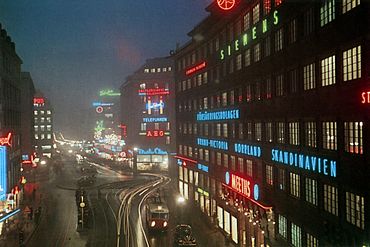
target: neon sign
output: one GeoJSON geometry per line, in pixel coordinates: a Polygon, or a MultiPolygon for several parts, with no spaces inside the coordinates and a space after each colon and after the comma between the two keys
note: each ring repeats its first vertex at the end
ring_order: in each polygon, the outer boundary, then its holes
{"type": "Polygon", "coordinates": [[[146,96],[144,95],[148,96],[161,95],[167,95],[169,94],[169,90],[164,88],[156,88],[152,89],[139,89],[138,92],[139,96],[146,96]]]}
{"type": "Polygon", "coordinates": [[[226,56],[231,56],[233,52],[236,52],[240,50],[241,46],[245,47],[246,46],[250,43],[250,39],[254,40],[257,39],[257,34],[260,33],[265,34],[268,30],[268,26],[271,21],[275,26],[279,24],[279,19],[278,12],[276,9],[273,13],[272,17],[270,17],[271,20],[266,19],[262,20],[262,23],[257,25],[253,27],[247,32],[243,34],[237,39],[230,44],[228,44],[226,48],[220,50],[220,58],[221,60],[225,59],[226,56]]]}
{"type": "Polygon", "coordinates": [[[148,123],[163,122],[168,122],[168,118],[166,117],[163,117],[159,118],[143,118],[143,122],[148,123]]]}
{"type": "Polygon", "coordinates": [[[101,90],[99,93],[100,96],[119,96],[122,95],[118,92],[114,92],[113,90],[109,89],[107,90],[101,90]]]}
{"type": "Polygon", "coordinates": [[[241,177],[235,174],[226,171],[225,176],[225,184],[234,191],[248,198],[252,198],[257,201],[259,198],[259,186],[256,184],[252,184],[254,183],[250,180],[246,178],[241,177]]]}
{"type": "Polygon", "coordinates": [[[149,137],[163,137],[165,135],[165,131],[161,130],[149,130],[146,132],[146,136],[149,137]]]}
{"type": "Polygon", "coordinates": [[[198,163],[197,165],[198,169],[204,171],[204,172],[208,172],[209,170],[208,166],[198,163]]]}
{"type": "Polygon", "coordinates": [[[2,201],[6,200],[7,182],[7,148],[4,146],[0,146],[0,200],[2,201]]]}
{"type": "Polygon", "coordinates": [[[92,106],[93,105],[95,107],[100,107],[98,106],[105,107],[112,106],[115,104],[113,103],[109,103],[97,102],[93,102],[92,106]]]}
{"type": "Polygon", "coordinates": [[[261,157],[261,147],[257,146],[250,145],[244,144],[235,143],[234,146],[234,151],[237,153],[244,154],[250,156],[257,157],[261,157]]]}
{"type": "Polygon", "coordinates": [[[199,121],[203,121],[222,120],[230,120],[239,119],[240,117],[240,110],[238,109],[234,109],[236,110],[227,110],[223,111],[207,112],[208,111],[202,112],[198,112],[196,116],[198,122],[199,121]]]}
{"type": "Polygon", "coordinates": [[[309,171],[315,172],[321,174],[332,177],[336,177],[336,161],[318,157],[316,156],[311,156],[303,154],[290,152],[288,151],[284,151],[276,149],[272,149],[272,156],[271,160],[275,162],[287,165],[292,166],[309,171]]]}
{"type": "Polygon", "coordinates": [[[127,137],[127,126],[122,124],[118,126],[120,127],[119,128],[123,129],[122,130],[122,135],[123,137],[127,137]]]}
{"type": "Polygon", "coordinates": [[[147,111],[148,109],[148,114],[151,114],[152,112],[152,110],[158,110],[159,108],[159,113],[162,114],[163,114],[163,110],[165,105],[164,104],[162,97],[161,95],[160,98],[159,102],[152,102],[150,97],[149,96],[147,102],[146,107],[147,111]]]}
{"type": "Polygon", "coordinates": [[[45,99],[40,97],[36,98],[36,96],[33,100],[34,105],[43,105],[45,103],[45,99]]]}
{"type": "Polygon", "coordinates": [[[202,146],[211,147],[216,149],[227,150],[228,150],[228,142],[219,140],[212,140],[201,138],[197,138],[197,145],[202,146]]]}
{"type": "Polygon", "coordinates": [[[96,106],[96,112],[100,114],[100,112],[101,114],[104,110],[102,106],[98,106],[97,108],[96,106]]]}
{"type": "Polygon", "coordinates": [[[231,10],[235,5],[235,0],[217,0],[217,3],[220,9],[221,8],[223,10],[228,11],[226,10],[231,10]]]}
{"type": "Polygon", "coordinates": [[[197,65],[186,70],[185,74],[188,75],[190,75],[206,67],[206,63],[205,61],[197,65]]]}
{"type": "Polygon", "coordinates": [[[10,131],[6,137],[4,137],[0,138],[0,146],[7,146],[11,147],[11,137],[12,135],[10,131]]]}
{"type": "Polygon", "coordinates": [[[156,148],[152,149],[150,148],[146,150],[140,149],[138,150],[138,154],[141,155],[166,155],[168,154],[167,151],[165,151],[159,148],[156,148]]]}
{"type": "Polygon", "coordinates": [[[362,98],[362,99],[361,103],[364,104],[370,104],[370,91],[366,91],[368,92],[362,92],[361,96],[362,98]]]}

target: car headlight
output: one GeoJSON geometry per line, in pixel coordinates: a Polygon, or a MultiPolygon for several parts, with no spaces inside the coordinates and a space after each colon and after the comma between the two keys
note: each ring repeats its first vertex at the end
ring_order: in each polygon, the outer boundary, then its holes
{"type": "Polygon", "coordinates": [[[155,221],[152,221],[151,223],[151,227],[154,227],[155,225],[155,221]]]}
{"type": "Polygon", "coordinates": [[[166,221],[163,223],[163,227],[166,227],[168,223],[166,221]]]}

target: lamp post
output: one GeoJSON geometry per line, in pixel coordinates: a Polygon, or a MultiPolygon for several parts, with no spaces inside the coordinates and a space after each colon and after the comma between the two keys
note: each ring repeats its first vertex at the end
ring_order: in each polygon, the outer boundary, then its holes
{"type": "Polygon", "coordinates": [[[133,174],[136,175],[137,171],[137,155],[138,149],[139,148],[135,147],[132,149],[134,150],[133,155],[133,174]]]}

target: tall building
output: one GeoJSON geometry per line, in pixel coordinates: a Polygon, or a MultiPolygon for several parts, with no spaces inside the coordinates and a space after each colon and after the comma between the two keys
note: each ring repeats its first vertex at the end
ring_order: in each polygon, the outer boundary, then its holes
{"type": "Polygon", "coordinates": [[[169,154],[175,150],[175,131],[174,127],[175,123],[175,107],[174,90],[175,88],[173,76],[173,58],[166,57],[149,59],[134,73],[128,77],[121,87],[121,123],[122,135],[130,149],[138,148],[137,153],[137,170],[149,170],[156,169],[164,171],[168,171],[169,154]]]}
{"type": "Polygon", "coordinates": [[[34,124],[35,150],[37,157],[46,157],[51,158],[53,154],[53,109],[49,100],[40,92],[36,92],[36,93],[33,99],[33,107],[34,124]]]}
{"type": "Polygon", "coordinates": [[[204,213],[204,219],[214,223],[237,246],[368,246],[370,242],[369,183],[369,137],[370,82],[369,78],[370,56],[370,9],[369,2],[357,0],[292,1],[288,0],[255,0],[251,1],[215,1],[206,8],[210,15],[189,32],[191,40],[175,52],[176,103],[178,170],[179,190],[189,202],[204,213]]]}
{"type": "Polygon", "coordinates": [[[0,212],[8,212],[14,210],[18,207],[19,199],[18,195],[20,175],[21,153],[20,139],[21,133],[21,66],[22,62],[15,49],[15,45],[0,24],[0,110],[0,212]]]}

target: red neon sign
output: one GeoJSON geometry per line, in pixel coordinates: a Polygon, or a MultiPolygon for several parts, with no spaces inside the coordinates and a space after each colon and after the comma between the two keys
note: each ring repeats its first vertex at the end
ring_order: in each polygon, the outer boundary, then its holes
{"type": "Polygon", "coordinates": [[[186,70],[185,74],[188,75],[192,74],[206,67],[206,63],[205,61],[197,65],[186,70]]]}
{"type": "Polygon", "coordinates": [[[127,126],[122,124],[118,126],[120,127],[119,128],[123,129],[122,130],[122,135],[123,137],[127,137],[127,126]]]}
{"type": "Polygon", "coordinates": [[[35,98],[33,99],[34,105],[41,105],[45,103],[45,102],[44,98],[35,98]]]}
{"type": "Polygon", "coordinates": [[[162,130],[149,130],[146,132],[146,136],[149,137],[163,137],[165,134],[166,133],[162,130]]]}
{"type": "Polygon", "coordinates": [[[251,198],[251,192],[252,182],[249,180],[238,176],[234,174],[231,174],[231,178],[226,182],[230,182],[228,184],[232,189],[241,194],[249,198],[250,196],[251,198]]]}
{"type": "Polygon", "coordinates": [[[162,95],[167,95],[169,94],[169,90],[164,88],[153,88],[149,89],[140,89],[138,90],[138,94],[142,96],[147,95],[147,96],[162,95]]]}
{"type": "Polygon", "coordinates": [[[11,135],[12,135],[10,131],[7,136],[8,137],[4,137],[0,138],[0,146],[4,146],[6,145],[10,147],[11,147],[11,135]]]}
{"type": "Polygon", "coordinates": [[[173,157],[179,159],[186,161],[196,164],[198,162],[196,161],[185,157],[179,156],[176,155],[176,156],[173,157]]]}
{"type": "Polygon", "coordinates": [[[225,10],[229,10],[232,9],[235,5],[235,0],[217,0],[217,3],[218,5],[221,9],[227,11],[225,10]]]}
{"type": "Polygon", "coordinates": [[[364,104],[370,104],[370,91],[366,91],[368,92],[362,92],[361,97],[362,95],[362,99],[361,103],[364,104]]]}

